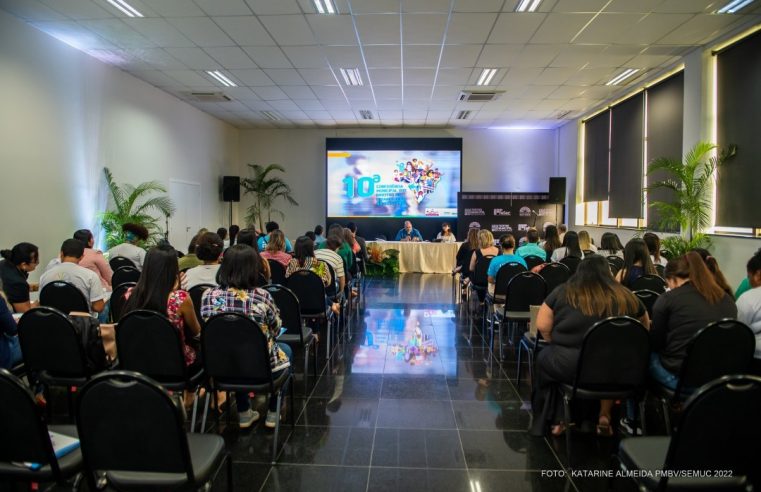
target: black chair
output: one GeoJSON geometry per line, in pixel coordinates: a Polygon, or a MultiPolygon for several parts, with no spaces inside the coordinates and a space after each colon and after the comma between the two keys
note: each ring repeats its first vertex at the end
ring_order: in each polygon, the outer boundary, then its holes
{"type": "MultiPolygon", "coordinates": [[[[474,299],[475,306],[471,310],[471,314],[469,317],[469,327],[470,331],[469,340],[472,339],[474,320],[474,316],[477,311],[479,306],[479,302],[484,302],[488,286],[488,268],[494,256],[488,255],[482,257],[477,260],[475,268],[471,273],[469,286],[471,291],[475,292],[475,296],[468,294],[469,299],[474,299]]],[[[487,310],[485,302],[480,313],[482,322],[482,335],[484,330],[487,310]]]]}
{"type": "Polygon", "coordinates": [[[270,277],[271,283],[276,284],[284,285],[286,278],[285,274],[286,272],[285,267],[279,262],[275,260],[271,259],[266,259],[269,265],[270,271],[270,277]]]}
{"type": "Polygon", "coordinates": [[[631,471],[639,470],[650,472],[633,475],[641,490],[668,490],[737,491],[758,490],[761,486],[761,468],[759,462],[761,455],[761,429],[758,425],[758,417],[761,413],[761,378],[755,376],[736,375],[721,377],[699,388],[687,402],[677,430],[672,437],[652,436],[624,439],[620,443],[618,457],[623,469],[631,471]],[[685,470],[712,472],[711,476],[679,477],[678,473],[685,470]],[[674,472],[674,477],[670,478],[668,473],[657,475],[656,471],[674,472]]]}
{"type": "Polygon", "coordinates": [[[533,383],[533,379],[535,363],[536,358],[540,350],[548,344],[537,329],[536,335],[528,331],[524,332],[518,343],[518,347],[516,357],[516,389],[520,389],[522,370],[522,357],[524,350],[526,353],[527,363],[529,370],[529,378],[533,383]]]}
{"type": "Polygon", "coordinates": [[[711,381],[726,375],[747,373],[753,360],[756,342],[754,333],[747,325],[732,319],[724,319],[710,324],[696,333],[687,347],[685,358],[680,369],[678,385],[674,391],[654,382],[651,386],[652,393],[661,400],[667,432],[671,433],[670,407],[684,401],[694,389],[698,388],[711,381]]]}
{"type": "Polygon", "coordinates": [[[114,272],[122,267],[128,266],[133,268],[137,268],[134,262],[127,258],[122,256],[117,256],[109,260],[109,265],[114,272]]]}
{"type": "Polygon", "coordinates": [[[643,398],[646,386],[650,348],[648,331],[638,320],[625,316],[606,318],[594,324],[584,336],[575,373],[573,384],[559,384],[563,396],[564,412],[566,427],[566,449],[570,466],[573,456],[571,446],[571,401],[578,399],[600,400],[605,399],[631,399],[640,402],[640,415],[643,411],[643,398]]]}
{"type": "Polygon", "coordinates": [[[114,288],[124,283],[132,282],[136,283],[139,281],[141,273],[136,267],[132,266],[124,266],[115,270],[112,277],[112,285],[114,288]]]}
{"type": "Polygon", "coordinates": [[[545,263],[545,260],[538,256],[534,255],[529,255],[523,258],[525,260],[527,264],[528,270],[531,270],[537,266],[541,265],[545,263]]]}
{"type": "Polygon", "coordinates": [[[311,328],[307,327],[302,321],[298,299],[295,294],[286,287],[278,284],[272,284],[264,287],[272,296],[280,312],[281,321],[286,330],[286,332],[278,338],[278,342],[282,342],[292,346],[299,346],[303,348],[304,352],[304,370],[305,378],[308,373],[309,350],[312,349],[313,357],[313,374],[316,379],[317,375],[317,346],[316,339],[311,328]]]}
{"type": "Polygon", "coordinates": [[[189,294],[191,299],[193,303],[195,313],[198,320],[201,325],[205,324],[201,315],[201,305],[202,297],[205,291],[209,289],[213,289],[218,286],[211,284],[198,284],[189,289],[189,294]]]}
{"type": "Polygon", "coordinates": [[[90,312],[90,305],[87,299],[83,293],[73,285],[64,281],[54,281],[47,284],[41,289],[39,299],[41,306],[48,306],[67,314],[74,311],[85,312],[90,312]]]}
{"type": "Polygon", "coordinates": [[[654,266],[656,270],[658,276],[662,278],[665,278],[665,266],[661,264],[655,264],[654,266]]]}
{"type": "Polygon", "coordinates": [[[645,307],[651,320],[653,315],[653,307],[658,298],[660,294],[657,292],[650,290],[644,289],[634,291],[633,294],[638,297],[645,307]]]}
{"type": "Polygon", "coordinates": [[[49,431],[76,438],[77,434],[74,426],[47,426],[41,410],[28,387],[18,378],[5,369],[0,369],[0,434],[2,438],[0,448],[0,480],[5,481],[46,482],[53,481],[62,486],[67,479],[77,474],[82,469],[82,457],[79,449],[75,449],[57,459],[48,432],[49,431]],[[41,465],[37,470],[16,464],[26,462],[41,465]]]}
{"type": "MultiPolygon", "coordinates": [[[[196,392],[205,378],[202,369],[192,375],[188,370],[184,357],[182,341],[179,332],[165,316],[157,312],[146,310],[136,310],[124,315],[116,330],[116,345],[120,363],[120,369],[138,372],[155,380],[171,391],[180,392],[184,390],[196,392]]],[[[195,430],[198,398],[196,394],[191,419],[191,431],[195,430]]],[[[208,407],[209,392],[207,393],[206,407],[208,407]]]]}
{"type": "Polygon", "coordinates": [[[124,283],[114,288],[109,301],[109,312],[112,322],[118,323],[121,318],[122,311],[126,302],[126,294],[129,289],[134,287],[137,284],[133,282],[127,282],[129,283],[124,283]]]}
{"type": "Polygon", "coordinates": [[[494,312],[495,306],[504,304],[506,297],[509,283],[515,275],[526,271],[526,269],[522,264],[515,262],[509,262],[499,267],[496,274],[493,294],[488,294],[488,289],[485,298],[485,325],[482,326],[492,331],[494,322],[494,312]]]}
{"type": "Polygon", "coordinates": [[[77,425],[89,489],[98,491],[97,482],[104,480],[116,490],[194,490],[208,490],[207,486],[227,461],[227,489],[233,491],[232,461],[226,450],[223,438],[215,434],[186,433],[181,409],[163,387],[144,375],[126,371],[105,372],[96,377],[81,390],[78,396],[77,425]]]}
{"type": "Polygon", "coordinates": [[[547,286],[547,295],[549,295],[555,288],[564,283],[571,277],[571,271],[564,263],[548,263],[539,273],[545,281],[547,286]]]}
{"type": "Polygon", "coordinates": [[[575,273],[578,266],[582,260],[579,258],[571,256],[567,256],[559,261],[559,263],[563,264],[568,267],[568,268],[571,273],[571,275],[575,273]]]}
{"type": "Polygon", "coordinates": [[[326,330],[325,336],[326,354],[326,358],[330,358],[331,332],[331,325],[333,321],[333,312],[326,305],[326,290],[321,278],[313,272],[306,270],[298,270],[290,275],[286,282],[286,287],[295,294],[299,302],[300,312],[302,318],[306,321],[311,322],[324,323],[326,330]]]}
{"type": "Polygon", "coordinates": [[[214,391],[268,393],[277,397],[277,419],[273,438],[272,463],[276,461],[281,407],[283,393],[290,387],[291,406],[290,411],[291,424],[295,426],[295,409],[291,373],[290,369],[284,369],[276,380],[273,377],[267,340],[259,325],[249,318],[238,313],[222,313],[210,318],[202,329],[202,344],[204,356],[204,367],[210,379],[211,387],[214,391]]]}
{"type": "Polygon", "coordinates": [[[615,255],[607,256],[607,260],[610,266],[611,272],[614,277],[618,272],[624,267],[625,263],[623,258],[615,255]]]}
{"type": "Polygon", "coordinates": [[[661,294],[665,292],[667,286],[665,280],[660,276],[652,274],[645,274],[631,282],[629,289],[633,291],[642,290],[650,290],[661,294]]]}
{"type": "MultiPolygon", "coordinates": [[[[508,328],[508,341],[512,343],[514,331],[510,329],[517,324],[526,324],[530,319],[530,306],[541,305],[546,297],[547,289],[545,280],[538,274],[526,271],[515,275],[510,281],[507,288],[505,305],[501,306],[496,306],[494,310],[495,320],[500,324],[499,335],[499,344],[500,360],[504,359],[502,336],[504,327],[508,328]]],[[[494,324],[492,324],[491,337],[490,347],[493,347],[494,331],[494,324]]]]}

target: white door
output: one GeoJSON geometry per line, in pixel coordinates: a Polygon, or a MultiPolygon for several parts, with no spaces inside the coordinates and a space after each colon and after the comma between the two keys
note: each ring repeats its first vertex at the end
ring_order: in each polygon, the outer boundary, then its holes
{"type": "Polygon", "coordinates": [[[201,203],[200,184],[177,180],[170,180],[169,193],[172,200],[176,208],[175,214],[170,218],[169,227],[169,242],[178,250],[186,254],[188,245],[193,237],[201,227],[201,219],[200,215],[201,207],[201,203]]]}

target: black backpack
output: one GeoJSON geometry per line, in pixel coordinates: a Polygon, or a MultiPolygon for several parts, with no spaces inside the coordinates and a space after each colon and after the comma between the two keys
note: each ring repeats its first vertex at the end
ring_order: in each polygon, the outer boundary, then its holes
{"type": "Polygon", "coordinates": [[[100,324],[98,320],[90,316],[69,316],[84,350],[86,368],[89,374],[95,374],[108,368],[110,364],[104,348],[100,330],[100,324]]]}

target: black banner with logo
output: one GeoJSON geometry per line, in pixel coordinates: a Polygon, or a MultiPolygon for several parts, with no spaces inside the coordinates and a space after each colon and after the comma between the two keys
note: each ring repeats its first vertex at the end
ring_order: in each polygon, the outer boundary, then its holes
{"type": "Polygon", "coordinates": [[[517,238],[524,236],[529,227],[535,227],[540,231],[548,224],[556,225],[562,222],[564,215],[564,205],[549,203],[549,195],[545,193],[498,193],[476,192],[459,192],[458,197],[458,240],[465,240],[470,224],[475,222],[483,229],[489,229],[496,238],[505,233],[511,233],[517,238]]]}

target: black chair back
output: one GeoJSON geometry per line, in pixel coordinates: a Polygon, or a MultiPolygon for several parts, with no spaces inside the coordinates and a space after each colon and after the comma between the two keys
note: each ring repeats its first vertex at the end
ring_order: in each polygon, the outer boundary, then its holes
{"type": "Polygon", "coordinates": [[[479,258],[476,263],[475,268],[470,278],[473,285],[478,288],[485,289],[488,283],[488,269],[491,262],[494,257],[493,255],[487,255],[479,258]]]}
{"type": "Polygon", "coordinates": [[[323,262],[326,266],[330,274],[331,281],[327,287],[325,287],[325,294],[329,297],[333,298],[337,296],[339,292],[339,282],[336,273],[335,269],[327,262],[323,262]]]}
{"type": "Polygon", "coordinates": [[[271,275],[270,279],[272,283],[277,284],[284,285],[286,278],[285,274],[286,272],[285,267],[281,263],[277,261],[272,259],[268,259],[270,270],[271,275]]]}
{"type": "Polygon", "coordinates": [[[270,392],[274,392],[270,359],[266,337],[257,323],[240,313],[221,313],[210,318],[202,329],[202,350],[204,354],[204,368],[216,387],[233,391],[237,388],[245,388],[254,385],[270,384],[270,392]]]}
{"type": "Polygon", "coordinates": [[[124,266],[114,270],[112,278],[112,286],[117,287],[124,283],[132,282],[136,283],[139,281],[141,273],[136,267],[132,266],[124,266]]]}
{"type": "Polygon", "coordinates": [[[193,303],[195,313],[198,320],[201,325],[205,322],[201,316],[201,304],[203,295],[206,290],[215,288],[218,286],[211,284],[198,284],[189,289],[189,294],[191,299],[193,303]]]}
{"type": "Polygon", "coordinates": [[[41,378],[49,380],[74,378],[80,380],[88,377],[83,346],[73,324],[62,312],[50,307],[38,307],[27,311],[18,321],[18,336],[26,370],[31,373],[35,372],[39,374],[41,378]]]}
{"type": "MultiPolygon", "coordinates": [[[[676,432],[671,439],[663,470],[722,470],[731,471],[734,477],[747,477],[757,488],[761,482],[761,468],[758,463],[761,452],[761,429],[758,425],[758,417],[761,413],[761,377],[735,374],[716,379],[697,390],[687,401],[676,432]]],[[[666,485],[665,478],[660,484],[666,485]]]]}
{"type": "Polygon", "coordinates": [[[545,263],[545,260],[538,256],[534,255],[529,255],[523,258],[526,262],[529,271],[530,270],[534,268],[545,263]]]}
{"type": "Polygon", "coordinates": [[[126,294],[129,289],[134,287],[137,284],[133,282],[126,282],[114,288],[109,303],[110,307],[109,309],[112,322],[118,323],[121,318],[122,312],[127,299],[126,294]]]}
{"type": "Polygon", "coordinates": [[[546,297],[547,287],[545,280],[540,275],[528,271],[524,271],[514,276],[507,285],[505,310],[510,311],[529,312],[531,305],[541,305],[546,297]]]}
{"type": "Polygon", "coordinates": [[[615,255],[607,256],[607,260],[610,266],[611,272],[614,276],[622,269],[625,263],[623,258],[615,255]]]}
{"type": "Polygon", "coordinates": [[[660,276],[652,274],[646,274],[637,278],[630,283],[629,289],[633,291],[642,290],[650,290],[660,294],[665,292],[667,286],[665,280],[660,276]]]}
{"type": "Polygon", "coordinates": [[[697,388],[713,380],[727,375],[738,374],[745,374],[749,368],[754,356],[756,342],[754,333],[748,326],[736,320],[724,319],[710,324],[696,333],[687,348],[687,354],[682,364],[677,392],[677,398],[682,388],[697,388]]]}
{"type": "Polygon", "coordinates": [[[654,266],[656,270],[658,276],[662,278],[665,278],[665,266],[661,264],[655,264],[654,266]]]}
{"type": "Polygon", "coordinates": [[[282,326],[286,328],[285,334],[294,335],[298,335],[303,345],[303,336],[302,323],[300,311],[299,301],[295,294],[288,288],[278,284],[272,284],[264,287],[272,296],[280,312],[280,317],[282,322],[282,326]]]}
{"type": "Polygon", "coordinates": [[[22,381],[5,369],[0,369],[0,419],[0,434],[2,438],[0,448],[0,462],[29,462],[43,464],[50,464],[56,480],[60,479],[60,474],[48,433],[42,414],[30,390],[22,381]]]}
{"type": "Polygon", "coordinates": [[[644,387],[646,380],[650,353],[649,336],[647,329],[636,319],[626,316],[606,318],[594,324],[584,336],[577,366],[577,371],[574,382],[574,393],[577,388],[599,391],[630,390],[644,387]]]}
{"type": "Polygon", "coordinates": [[[296,296],[299,302],[301,313],[309,315],[322,314],[326,313],[326,290],[321,278],[313,272],[306,270],[300,270],[291,274],[287,280],[286,285],[296,296]]]}
{"type": "Polygon", "coordinates": [[[121,256],[117,256],[109,260],[109,265],[114,272],[122,267],[128,266],[134,268],[136,267],[135,263],[129,259],[125,257],[121,256]]]}
{"type": "Polygon", "coordinates": [[[558,261],[568,267],[569,271],[573,274],[575,273],[577,268],[581,261],[581,258],[570,256],[568,256],[558,261]]]}
{"type": "Polygon", "coordinates": [[[40,292],[39,300],[41,306],[49,306],[67,314],[74,311],[85,312],[90,312],[90,306],[88,300],[80,290],[70,283],[63,281],[54,281],[45,285],[40,292]]]}
{"type": "Polygon", "coordinates": [[[495,280],[494,292],[493,296],[496,302],[502,303],[504,301],[509,282],[517,275],[528,270],[521,264],[516,262],[510,262],[499,267],[495,280]]]}
{"type": "Polygon", "coordinates": [[[119,357],[120,367],[125,370],[138,372],[158,381],[167,386],[184,384],[187,379],[187,374],[183,351],[182,342],[178,331],[164,315],[153,311],[145,310],[136,310],[124,315],[116,329],[116,344],[119,357]]]}
{"type": "Polygon", "coordinates": [[[653,315],[653,307],[658,298],[660,294],[657,292],[650,290],[644,289],[634,291],[633,294],[638,297],[645,307],[651,319],[653,315]]]}
{"type": "Polygon", "coordinates": [[[193,471],[181,410],[164,388],[144,375],[127,371],[111,371],[98,375],[82,388],[78,395],[76,417],[83,458],[88,473],[108,471],[186,474],[189,480],[193,480],[193,471]]]}
{"type": "Polygon", "coordinates": [[[564,263],[549,263],[541,270],[540,274],[546,283],[547,289],[547,294],[551,293],[555,288],[564,283],[571,277],[571,271],[564,263]]]}

